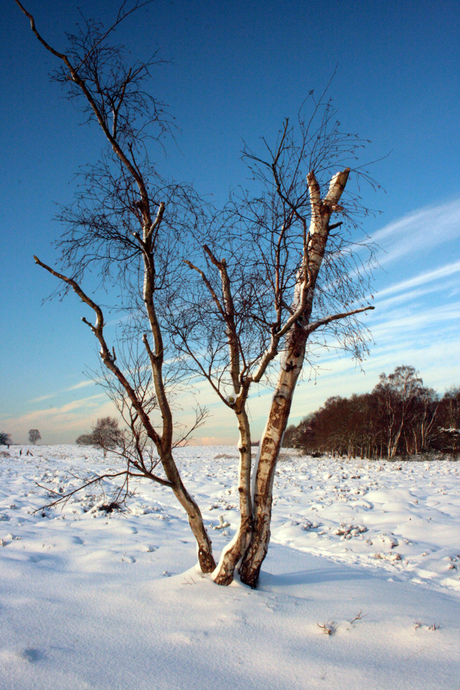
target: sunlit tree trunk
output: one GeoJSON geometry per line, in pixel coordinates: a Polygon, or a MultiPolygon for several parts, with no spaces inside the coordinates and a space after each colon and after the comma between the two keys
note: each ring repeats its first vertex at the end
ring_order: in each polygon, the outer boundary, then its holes
{"type": "Polygon", "coordinates": [[[243,558],[239,571],[241,580],[252,587],[257,586],[261,566],[267,552],[270,539],[270,531],[274,475],[284,433],[287,426],[294,393],[304,362],[308,337],[313,329],[310,325],[315,290],[318,276],[326,248],[330,228],[329,223],[332,212],[341,210],[338,204],[349,176],[349,168],[333,176],[326,197],[321,199],[320,188],[313,172],[308,175],[311,209],[311,219],[309,231],[306,240],[304,254],[298,275],[292,307],[292,314],[300,310],[299,317],[291,327],[286,336],[284,351],[277,383],[266,425],[260,444],[254,484],[254,527],[250,545],[243,558]]]}

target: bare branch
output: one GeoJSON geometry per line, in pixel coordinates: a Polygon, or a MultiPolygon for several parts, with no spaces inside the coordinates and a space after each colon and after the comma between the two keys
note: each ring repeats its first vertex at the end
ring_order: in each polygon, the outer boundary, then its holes
{"type": "Polygon", "coordinates": [[[356,314],[375,309],[374,306],[369,305],[364,307],[353,310],[343,313],[331,315],[313,323],[308,325],[305,329],[309,334],[313,332],[323,325],[326,325],[334,321],[343,319],[356,314]]]}
{"type": "Polygon", "coordinates": [[[161,446],[161,439],[153,427],[148,417],[136,396],[135,392],[119,368],[116,364],[103,335],[104,323],[103,314],[101,308],[88,297],[74,280],[59,273],[39,260],[38,257],[34,256],[35,262],[53,275],[71,286],[74,291],[89,307],[93,309],[96,315],[96,324],[92,325],[84,318],[84,322],[89,326],[101,345],[100,356],[105,366],[115,375],[122,385],[128,396],[133,406],[139,414],[150,437],[156,445],[161,446]]]}
{"type": "MultiPolygon", "coordinates": [[[[77,488],[63,495],[59,494],[59,498],[36,509],[32,512],[34,514],[43,510],[46,508],[50,508],[62,503],[67,502],[72,496],[86,488],[102,481],[105,479],[114,479],[123,476],[134,476],[141,477],[145,475],[137,475],[126,470],[116,473],[108,473],[100,475],[83,484],[77,488]]],[[[153,480],[165,486],[172,486],[169,482],[158,477],[153,480]]],[[[57,492],[36,482],[36,485],[45,490],[52,493],[57,494],[57,492]]]]}

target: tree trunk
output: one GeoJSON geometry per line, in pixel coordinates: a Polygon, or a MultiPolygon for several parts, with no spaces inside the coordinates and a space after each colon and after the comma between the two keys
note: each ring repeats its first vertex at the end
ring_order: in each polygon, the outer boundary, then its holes
{"type": "Polygon", "coordinates": [[[212,551],[212,543],[205,528],[201,512],[196,502],[188,492],[183,483],[171,453],[167,453],[161,460],[167,478],[171,483],[172,490],[177,499],[186,512],[191,529],[197,542],[198,552],[198,559],[200,567],[203,573],[212,573],[216,566],[212,551]]]}
{"type": "Polygon", "coordinates": [[[252,535],[253,525],[251,491],[250,481],[251,477],[251,442],[250,425],[245,408],[237,413],[240,436],[239,447],[240,459],[238,488],[240,503],[240,523],[239,528],[233,539],[223,551],[218,565],[213,575],[214,581],[220,585],[228,585],[233,581],[235,569],[240,561],[248,546],[252,535]]]}
{"type": "Polygon", "coordinates": [[[266,427],[261,440],[254,486],[254,528],[250,545],[245,554],[239,570],[241,580],[253,588],[257,586],[261,566],[267,552],[270,539],[270,529],[274,478],[276,465],[282,442],[284,432],[288,422],[294,390],[303,365],[308,333],[296,324],[289,335],[286,349],[281,366],[281,370],[277,387],[274,394],[273,400],[266,427]]]}
{"type": "Polygon", "coordinates": [[[254,528],[249,546],[243,557],[239,570],[241,581],[254,588],[257,586],[261,566],[265,558],[269,545],[274,476],[284,433],[287,426],[294,392],[304,361],[308,337],[315,326],[309,326],[318,275],[323,261],[329,234],[329,221],[333,212],[340,210],[338,203],[347,182],[350,170],[348,168],[332,177],[327,195],[322,200],[319,185],[313,172],[307,176],[311,206],[311,221],[297,278],[291,309],[292,314],[298,313],[298,317],[286,334],[285,345],[279,376],[267,422],[261,441],[254,481],[254,528]]]}

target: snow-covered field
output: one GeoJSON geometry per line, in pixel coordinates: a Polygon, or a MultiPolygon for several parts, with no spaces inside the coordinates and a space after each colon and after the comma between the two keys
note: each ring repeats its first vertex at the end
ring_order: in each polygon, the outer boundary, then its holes
{"type": "MultiPolygon", "coordinates": [[[[138,484],[125,512],[105,513],[97,505],[111,500],[109,483],[105,484],[106,497],[93,488],[76,495],[62,508],[32,513],[49,499],[45,486],[66,493],[78,480],[119,464],[114,458],[103,459],[100,452],[73,446],[31,447],[32,457],[16,447],[0,452],[0,690],[110,690],[197,690],[239,688],[246,690],[289,690],[332,687],[338,690],[460,688],[460,462],[375,462],[304,458],[285,452],[277,473],[271,549],[265,562],[259,589],[252,591],[236,582],[229,588],[218,587],[195,570],[195,546],[185,518],[171,493],[146,481],[138,484]]],[[[231,537],[238,523],[236,480],[237,454],[234,448],[189,448],[176,451],[185,481],[202,508],[217,553],[231,537]]]]}

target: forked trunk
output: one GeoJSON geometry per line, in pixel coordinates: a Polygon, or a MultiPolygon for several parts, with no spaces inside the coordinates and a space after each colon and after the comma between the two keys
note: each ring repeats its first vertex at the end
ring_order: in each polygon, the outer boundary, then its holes
{"type": "Polygon", "coordinates": [[[254,525],[251,542],[243,558],[239,571],[241,581],[254,589],[257,585],[261,566],[266,556],[270,539],[270,529],[273,494],[273,485],[276,466],[284,434],[288,421],[295,387],[303,365],[308,334],[304,329],[295,324],[289,335],[285,353],[281,365],[281,369],[277,387],[275,391],[265,430],[261,440],[254,484],[254,525]]]}
{"type": "MultiPolygon", "coordinates": [[[[328,192],[323,200],[314,172],[310,172],[307,178],[309,188],[311,208],[311,220],[297,279],[290,313],[299,315],[286,334],[284,352],[277,384],[267,422],[261,441],[257,466],[254,479],[254,527],[250,544],[242,560],[239,570],[241,580],[253,588],[257,586],[261,567],[269,546],[274,476],[284,433],[287,426],[294,392],[303,366],[308,336],[321,322],[317,322],[316,326],[310,323],[317,279],[323,261],[329,234],[329,221],[333,212],[341,210],[338,204],[348,179],[350,170],[348,168],[336,174],[331,180],[328,192]]],[[[342,318],[346,314],[339,314],[328,318],[342,318]]]]}

